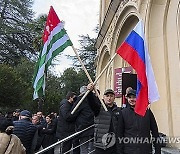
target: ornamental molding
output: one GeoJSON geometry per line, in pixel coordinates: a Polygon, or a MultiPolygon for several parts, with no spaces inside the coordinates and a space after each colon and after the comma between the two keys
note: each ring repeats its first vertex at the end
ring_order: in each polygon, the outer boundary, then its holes
{"type": "Polygon", "coordinates": [[[114,31],[118,21],[119,17],[121,14],[121,13],[126,5],[130,5],[130,4],[137,7],[138,5],[138,0],[125,0],[121,1],[117,10],[111,23],[105,36],[102,44],[101,45],[102,49],[104,45],[108,46],[109,49],[111,49],[111,45],[113,38],[114,31]]]}

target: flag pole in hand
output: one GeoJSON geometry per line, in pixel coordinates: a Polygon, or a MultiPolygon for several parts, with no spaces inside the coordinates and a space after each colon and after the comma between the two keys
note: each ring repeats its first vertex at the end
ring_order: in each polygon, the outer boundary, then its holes
{"type": "MultiPolygon", "coordinates": [[[[116,52],[111,59],[106,65],[102,71],[101,72],[96,79],[93,84],[95,86],[97,82],[102,75],[109,66],[114,59],[117,54],[116,52]]],[[[87,96],[90,91],[89,89],[83,96],[76,106],[75,107],[71,113],[71,114],[75,114],[74,113],[80,105],[85,98],[87,96]]]]}
{"type": "MultiPolygon", "coordinates": [[[[84,71],[90,82],[93,83],[93,82],[89,74],[82,61],[78,53],[74,47],[73,45],[72,47],[78,59],[81,64],[84,71]]],[[[94,87],[95,92],[99,99],[105,111],[107,111],[107,109],[99,94],[96,88],[94,87]]],[[[86,96],[87,96],[87,95],[86,94],[86,96]]]]}

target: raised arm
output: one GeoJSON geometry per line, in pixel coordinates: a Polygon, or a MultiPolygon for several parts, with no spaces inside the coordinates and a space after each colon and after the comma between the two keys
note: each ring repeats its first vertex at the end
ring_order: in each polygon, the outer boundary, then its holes
{"type": "Polygon", "coordinates": [[[87,96],[87,100],[89,105],[94,113],[95,117],[96,116],[99,114],[101,106],[101,103],[98,97],[97,98],[93,92],[92,93],[93,88],[93,84],[89,83],[91,84],[88,84],[87,89],[90,90],[91,90],[87,96]]]}
{"type": "Polygon", "coordinates": [[[70,105],[67,101],[66,99],[66,103],[65,101],[61,107],[60,106],[60,111],[62,115],[62,116],[66,121],[71,122],[75,121],[77,116],[75,115],[77,114],[71,114],[72,106],[73,105],[70,105]]]}

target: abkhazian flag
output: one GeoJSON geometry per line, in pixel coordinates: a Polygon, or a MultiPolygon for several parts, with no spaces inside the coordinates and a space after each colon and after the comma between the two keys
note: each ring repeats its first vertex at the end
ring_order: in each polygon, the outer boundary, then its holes
{"type": "Polygon", "coordinates": [[[68,36],[64,28],[64,26],[63,22],[60,21],[57,15],[52,6],[51,5],[50,10],[47,19],[46,24],[43,35],[42,40],[43,38],[43,48],[40,53],[38,61],[36,67],[34,77],[34,82],[33,86],[34,90],[33,99],[39,98],[45,95],[45,79],[48,67],[50,66],[53,59],[56,56],[63,51],[66,47],[71,46],[73,45],[68,36]]]}
{"type": "Polygon", "coordinates": [[[118,47],[117,54],[118,54],[132,66],[135,70],[137,74],[137,82],[136,101],[135,112],[140,115],[143,116],[145,115],[148,105],[148,104],[156,101],[160,98],[152,67],[150,60],[150,57],[147,48],[145,40],[143,25],[142,20],[140,20],[132,31],[128,36],[126,39],[119,48],[118,47]]]}

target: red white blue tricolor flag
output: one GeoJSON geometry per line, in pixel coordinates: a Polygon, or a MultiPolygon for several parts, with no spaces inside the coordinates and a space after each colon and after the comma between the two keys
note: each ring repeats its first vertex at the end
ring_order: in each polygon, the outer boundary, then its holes
{"type": "Polygon", "coordinates": [[[135,70],[137,74],[137,82],[136,101],[135,112],[140,115],[144,116],[146,112],[149,103],[155,102],[155,101],[159,100],[159,94],[158,90],[153,71],[152,66],[150,61],[150,57],[148,52],[145,40],[143,25],[143,21],[139,21],[135,27],[122,44],[119,48],[118,47],[117,54],[118,54],[132,66],[135,70]]]}

